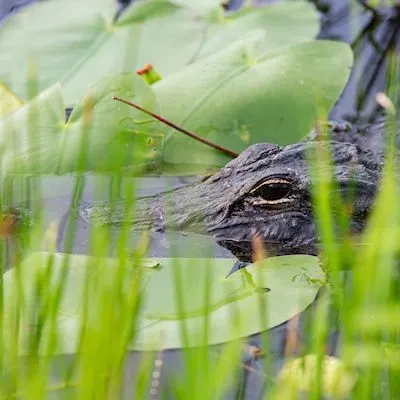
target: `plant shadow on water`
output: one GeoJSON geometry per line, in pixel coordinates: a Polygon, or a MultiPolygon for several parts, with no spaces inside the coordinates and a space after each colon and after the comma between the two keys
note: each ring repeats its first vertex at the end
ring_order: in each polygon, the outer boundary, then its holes
{"type": "MultiPolygon", "coordinates": [[[[302,389],[311,387],[312,398],[319,398],[322,386],[304,373],[299,379],[297,369],[281,382],[274,380],[284,361],[297,356],[317,354],[314,367],[307,365],[309,375],[321,373],[323,354],[336,355],[361,372],[353,398],[395,398],[400,389],[398,382],[399,337],[398,314],[399,295],[393,266],[398,250],[394,242],[399,238],[393,182],[393,172],[388,162],[380,204],[371,221],[371,229],[363,239],[377,245],[358,252],[347,241],[334,249],[325,225],[321,227],[324,253],[330,267],[328,284],[319,266],[306,261],[304,268],[290,273],[284,280],[279,274],[274,286],[273,276],[260,276],[256,265],[225,278],[234,262],[229,252],[215,244],[210,237],[184,235],[172,232],[154,232],[150,242],[139,233],[135,237],[129,226],[95,231],[76,216],[76,205],[107,200],[131,199],[132,195],[154,195],[161,190],[197,182],[199,178],[144,178],[136,181],[92,175],[53,177],[13,178],[12,203],[37,190],[43,198],[37,206],[42,222],[34,236],[42,239],[28,245],[35,250],[56,250],[68,255],[47,259],[47,254],[37,253],[34,260],[14,260],[19,246],[12,237],[7,239],[5,251],[17,268],[3,279],[3,293],[14,289],[18,300],[25,299],[25,316],[9,320],[11,334],[30,329],[37,334],[28,336],[26,347],[33,353],[22,360],[29,372],[29,362],[46,376],[42,381],[28,380],[26,385],[14,382],[22,377],[15,376],[6,384],[2,376],[4,392],[42,393],[47,385],[47,367],[42,358],[51,360],[49,397],[87,398],[96,393],[101,398],[193,398],[260,399],[268,392],[271,398],[294,398],[286,389],[302,378],[302,389]],[[298,287],[306,286],[307,298],[295,301],[288,310],[284,309],[290,295],[299,296],[298,287]],[[66,329],[68,350],[63,349],[60,337],[54,342],[51,330],[66,329]],[[119,271],[119,277],[109,273],[104,256],[116,255],[111,269],[119,271]],[[29,276],[30,263],[41,266],[38,276],[29,276]],[[188,254],[200,264],[200,270],[190,274],[194,261],[183,256],[188,254]],[[26,292],[25,281],[35,281],[33,293],[26,292]],[[91,323],[80,325],[79,315],[92,317],[91,323]],[[382,379],[381,357],[389,367],[382,379]],[[144,349],[148,351],[130,351],[125,360],[125,348],[144,349]],[[95,258],[90,261],[78,255],[91,253],[95,258]],[[236,339],[258,331],[244,342],[236,339]],[[358,267],[352,272],[341,270],[349,265],[358,267]],[[157,330],[152,319],[166,325],[157,330]],[[321,286],[318,300],[309,306],[321,286]],[[208,315],[229,306],[229,311],[208,315]],[[143,254],[152,259],[143,265],[143,254]],[[201,346],[229,341],[226,345],[201,346]],[[266,329],[290,318],[290,322],[266,329]],[[310,265],[316,268],[315,273],[308,272],[310,265]],[[47,310],[50,322],[41,314],[47,310]],[[132,348],[131,337],[139,341],[132,348]],[[176,350],[182,342],[188,348],[176,350]],[[60,291],[68,297],[60,301],[60,291]],[[143,296],[142,287],[150,288],[143,296]],[[121,388],[120,374],[125,377],[121,388]],[[274,322],[274,311],[280,315],[274,322]],[[118,350],[107,352],[113,345],[118,350]],[[108,188],[106,196],[101,188],[108,188]],[[257,321],[258,327],[249,327],[257,321]],[[53,357],[58,352],[65,355],[53,357]]],[[[365,121],[373,120],[377,115],[375,93],[385,90],[390,56],[399,36],[399,23],[392,14],[385,14],[364,30],[373,12],[360,7],[363,23],[357,30],[363,37],[344,36],[339,39],[353,43],[357,58],[352,78],[331,116],[336,119],[355,115],[365,121]],[[382,49],[376,50],[375,40],[382,49]]],[[[336,36],[335,28],[352,25],[348,3],[331,1],[333,19],[325,20],[320,37],[336,36]]],[[[324,196],[324,190],[333,190],[329,186],[315,190],[320,215],[327,225],[332,222],[323,206],[333,207],[324,196]]],[[[5,354],[21,351],[17,344],[9,338],[4,342],[14,344],[5,354]]],[[[313,161],[329,163],[329,154],[321,154],[322,160],[313,161]]],[[[11,294],[2,306],[13,307],[11,294]]],[[[348,222],[345,215],[343,223],[345,234],[348,222]]],[[[346,397],[338,390],[335,398],[346,397]]],[[[333,371],[327,379],[336,380],[333,371]]],[[[21,368],[19,360],[13,367],[21,368]]]]}

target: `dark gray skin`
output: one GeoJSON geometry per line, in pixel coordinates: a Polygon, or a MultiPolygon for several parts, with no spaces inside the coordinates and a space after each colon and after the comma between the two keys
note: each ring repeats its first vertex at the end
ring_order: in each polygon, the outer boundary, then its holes
{"type": "Polygon", "coordinates": [[[100,225],[118,225],[130,222],[138,228],[162,230],[167,229],[213,235],[218,243],[227,248],[241,261],[249,262],[252,258],[252,240],[256,234],[261,238],[269,255],[302,254],[317,254],[319,241],[314,219],[311,197],[311,175],[317,185],[317,179],[330,180],[328,171],[316,171],[315,166],[312,175],[307,158],[324,148],[331,152],[338,189],[343,198],[351,192],[355,194],[351,206],[350,230],[355,233],[362,232],[377,191],[382,167],[382,146],[371,149],[368,144],[379,135],[383,144],[382,126],[363,129],[357,129],[345,124],[336,125],[331,128],[332,141],[312,141],[312,133],[307,141],[284,147],[264,143],[251,146],[206,181],[152,197],[139,200],[135,213],[127,213],[125,203],[89,205],[80,209],[80,217],[88,223],[100,225]]]}

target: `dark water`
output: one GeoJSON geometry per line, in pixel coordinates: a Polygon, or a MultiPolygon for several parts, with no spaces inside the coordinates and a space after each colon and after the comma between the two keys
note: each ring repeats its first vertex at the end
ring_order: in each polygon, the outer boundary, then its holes
{"type": "MultiPolygon", "coordinates": [[[[321,31],[318,37],[344,41],[352,45],[356,56],[355,66],[350,80],[344,92],[331,113],[331,119],[373,120],[380,110],[375,101],[376,93],[385,90],[387,78],[388,56],[394,52],[400,53],[400,9],[383,9],[376,14],[360,6],[355,7],[357,2],[346,0],[334,0],[330,1],[313,1],[321,11],[321,31]]],[[[56,219],[60,221],[59,230],[58,250],[63,252],[65,227],[69,217],[70,196],[76,177],[41,177],[31,179],[30,184],[41,186],[46,223],[56,219]]],[[[237,376],[231,391],[227,392],[224,398],[253,400],[260,399],[268,388],[268,377],[263,375],[265,359],[251,360],[243,353],[243,361],[251,370],[238,367],[237,376]]],[[[186,248],[191,248],[191,256],[201,255],[212,245],[214,256],[228,256],[227,251],[215,245],[210,238],[191,238],[176,234],[169,235],[168,240],[161,234],[155,234],[151,255],[168,255],[172,246],[179,248],[183,254],[186,248]]],[[[287,323],[269,330],[271,350],[268,359],[272,374],[278,371],[282,363],[287,334],[287,323]]],[[[141,180],[139,193],[145,195],[154,194],[168,187],[177,187],[192,181],[197,178],[163,178],[146,178],[141,180]]],[[[180,376],[185,369],[180,350],[164,351],[164,368],[162,378],[162,386],[168,394],[168,380],[173,376],[180,376]]],[[[124,397],[131,398],[135,389],[129,382],[134,382],[138,363],[142,356],[142,352],[130,352],[127,358],[125,371],[126,383],[123,389],[124,397]]],[[[73,249],[74,253],[87,253],[87,225],[80,220],[77,227],[73,249]]],[[[6,18],[9,12],[18,12],[19,7],[26,5],[30,1],[2,0],[0,4],[0,18],[6,18]]],[[[297,333],[301,343],[310,340],[304,327],[313,316],[313,304],[301,316],[297,333]]],[[[83,201],[103,200],[94,196],[96,185],[102,184],[98,179],[90,176],[86,178],[83,201]]],[[[330,336],[328,352],[333,354],[339,350],[341,341],[340,332],[333,322],[330,336]]],[[[57,369],[64,370],[73,357],[59,357],[57,361],[58,367],[53,371],[56,379],[57,369]]],[[[247,339],[249,343],[262,347],[260,335],[255,335],[247,339]]],[[[209,348],[212,356],[218,357],[220,346],[214,346],[209,348]]],[[[242,2],[233,0],[229,3],[232,9],[238,8],[242,2]]],[[[17,197],[20,184],[16,183],[15,193],[17,197]]],[[[120,1],[126,5],[130,1],[120,1]]]]}

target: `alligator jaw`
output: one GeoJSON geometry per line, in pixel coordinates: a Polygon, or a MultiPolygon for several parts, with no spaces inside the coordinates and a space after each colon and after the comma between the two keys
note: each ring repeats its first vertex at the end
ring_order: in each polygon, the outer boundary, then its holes
{"type": "Polygon", "coordinates": [[[80,218],[88,224],[96,226],[109,226],[118,227],[126,224],[131,225],[136,230],[148,230],[163,231],[167,229],[174,230],[179,230],[202,233],[208,232],[204,227],[204,217],[206,209],[205,193],[202,189],[202,183],[195,185],[189,185],[167,192],[161,193],[157,195],[138,198],[130,208],[125,201],[106,202],[91,204],[85,204],[80,207],[78,213],[80,218]],[[203,229],[199,228],[203,225],[203,229]]]}

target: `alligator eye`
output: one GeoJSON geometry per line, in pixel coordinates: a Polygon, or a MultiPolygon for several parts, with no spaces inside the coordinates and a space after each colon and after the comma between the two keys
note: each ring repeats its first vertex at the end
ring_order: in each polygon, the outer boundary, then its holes
{"type": "Polygon", "coordinates": [[[292,186],[290,182],[280,179],[269,179],[271,180],[265,181],[251,191],[250,194],[254,196],[261,197],[266,203],[273,204],[277,204],[289,201],[290,199],[290,195],[292,190],[292,186]]]}

